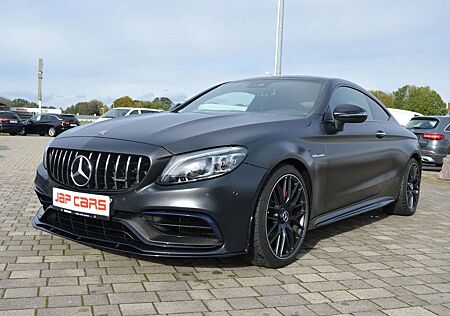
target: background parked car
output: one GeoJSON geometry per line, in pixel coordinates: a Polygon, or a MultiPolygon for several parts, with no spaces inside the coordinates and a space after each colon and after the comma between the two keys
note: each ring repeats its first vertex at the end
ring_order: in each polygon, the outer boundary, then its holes
{"type": "Polygon", "coordinates": [[[42,136],[47,135],[54,137],[63,132],[67,130],[80,125],[80,123],[77,118],[73,115],[67,114],[39,114],[24,122],[23,124],[25,128],[24,134],[38,134],[42,136]]]}
{"type": "Polygon", "coordinates": [[[8,111],[0,111],[0,132],[8,133],[11,135],[16,135],[21,132],[22,128],[22,121],[18,115],[16,113],[8,111]]]}
{"type": "Polygon", "coordinates": [[[419,116],[424,116],[420,113],[406,110],[398,109],[388,108],[389,111],[394,117],[401,125],[406,126],[412,118],[419,116]]]}
{"type": "Polygon", "coordinates": [[[418,137],[423,162],[434,164],[440,166],[443,164],[443,158],[450,154],[450,116],[423,116],[414,118],[405,126],[409,129],[418,137]]]}
{"type": "Polygon", "coordinates": [[[148,114],[164,112],[163,110],[154,109],[146,108],[128,108],[122,107],[124,108],[113,108],[109,110],[99,118],[96,122],[99,122],[111,119],[123,117],[133,115],[148,114]]]}

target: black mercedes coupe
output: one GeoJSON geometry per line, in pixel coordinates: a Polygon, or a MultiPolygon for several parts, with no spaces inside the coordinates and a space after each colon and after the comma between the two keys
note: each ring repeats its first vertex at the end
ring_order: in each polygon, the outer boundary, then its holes
{"type": "Polygon", "coordinates": [[[382,208],[390,214],[411,215],[416,211],[419,197],[421,174],[421,157],[416,136],[396,122],[380,101],[364,89],[350,82],[338,79],[292,76],[247,79],[224,83],[206,90],[166,113],[107,121],[71,130],[60,135],[49,144],[37,171],[35,189],[42,205],[33,221],[35,228],[86,244],[148,256],[195,257],[219,257],[245,254],[254,264],[270,267],[282,267],[294,261],[309,230],[375,209],[382,208]]]}

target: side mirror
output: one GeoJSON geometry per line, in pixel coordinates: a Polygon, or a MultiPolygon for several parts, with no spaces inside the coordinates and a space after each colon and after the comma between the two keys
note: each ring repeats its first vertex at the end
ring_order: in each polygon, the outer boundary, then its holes
{"type": "Polygon", "coordinates": [[[347,104],[341,104],[337,105],[333,113],[333,117],[335,122],[335,126],[337,130],[342,131],[345,123],[361,123],[367,120],[368,115],[366,111],[360,107],[355,105],[347,104]]]}

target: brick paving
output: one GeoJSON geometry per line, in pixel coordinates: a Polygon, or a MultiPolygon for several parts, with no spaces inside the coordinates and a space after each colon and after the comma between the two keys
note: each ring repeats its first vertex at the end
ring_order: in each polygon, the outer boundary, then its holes
{"type": "Polygon", "coordinates": [[[33,180],[36,166],[40,162],[43,149],[50,139],[45,137],[18,137],[0,136],[0,315],[134,315],[141,314],[244,315],[450,315],[450,182],[438,180],[436,172],[424,172],[421,200],[416,214],[412,217],[388,216],[378,210],[307,233],[305,246],[296,262],[287,267],[275,270],[246,265],[240,258],[217,260],[146,259],[102,251],[43,233],[32,228],[30,222],[39,205],[33,191],[33,180]]]}

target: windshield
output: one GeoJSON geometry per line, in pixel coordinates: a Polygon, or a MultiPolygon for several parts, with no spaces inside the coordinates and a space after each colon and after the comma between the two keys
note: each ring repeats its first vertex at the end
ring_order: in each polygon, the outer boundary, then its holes
{"type": "Polygon", "coordinates": [[[283,114],[299,116],[305,116],[311,113],[317,101],[321,87],[321,83],[312,81],[306,81],[285,79],[281,80],[273,79],[260,79],[258,80],[249,80],[237,82],[226,83],[199,97],[177,112],[225,113],[248,112],[257,112],[283,114]]]}
{"type": "Polygon", "coordinates": [[[438,125],[439,121],[438,119],[430,118],[413,118],[406,126],[406,128],[413,129],[433,129],[438,125]]]}
{"type": "Polygon", "coordinates": [[[110,109],[101,117],[106,118],[116,118],[120,117],[125,116],[125,114],[130,110],[128,109],[110,109]]]}

